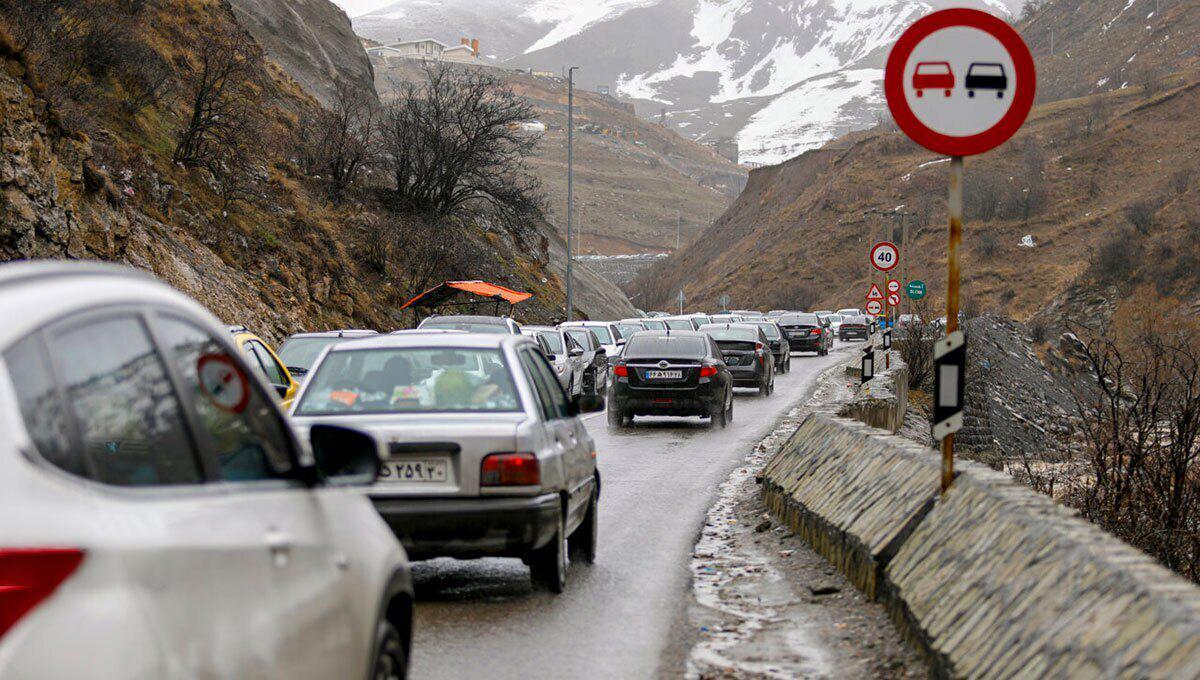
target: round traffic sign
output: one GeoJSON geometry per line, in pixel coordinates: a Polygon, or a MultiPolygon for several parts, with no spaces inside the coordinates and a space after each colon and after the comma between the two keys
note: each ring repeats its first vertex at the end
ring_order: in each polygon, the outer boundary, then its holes
{"type": "Polygon", "coordinates": [[[872,264],[877,270],[884,271],[889,271],[893,269],[897,266],[899,257],[898,250],[894,244],[884,241],[875,244],[872,248],[870,253],[870,257],[872,264]]]}
{"type": "Polygon", "coordinates": [[[227,354],[210,353],[200,357],[197,362],[197,372],[201,391],[213,405],[224,411],[236,414],[242,413],[247,406],[250,398],[250,388],[247,376],[227,354]]]}
{"type": "Polygon", "coordinates": [[[1032,56],[1019,34],[1003,20],[980,10],[953,8],[932,13],[918,20],[903,33],[891,50],[886,64],[884,88],[889,108],[896,123],[914,141],[935,152],[953,156],[963,156],[983,153],[1003,143],[1019,129],[1032,107],[1036,89],[1036,73],[1032,56]]]}
{"type": "Polygon", "coordinates": [[[892,307],[897,307],[900,303],[900,297],[898,293],[890,293],[887,299],[888,305],[892,307]]]}
{"type": "Polygon", "coordinates": [[[882,314],[882,303],[878,300],[869,300],[866,305],[866,310],[868,314],[875,316],[882,314]]]}
{"type": "Polygon", "coordinates": [[[900,289],[900,281],[892,279],[887,282],[887,288],[890,293],[897,293],[900,289]]]}
{"type": "Polygon", "coordinates": [[[912,280],[907,285],[907,294],[910,299],[915,300],[919,300],[925,297],[927,292],[926,285],[923,281],[917,280],[912,280]]]}

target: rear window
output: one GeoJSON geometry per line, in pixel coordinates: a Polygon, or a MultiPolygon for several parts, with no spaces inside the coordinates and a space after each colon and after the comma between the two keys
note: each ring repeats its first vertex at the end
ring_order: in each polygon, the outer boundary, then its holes
{"type": "Polygon", "coordinates": [[[281,360],[289,369],[294,368],[311,369],[321,352],[328,346],[345,340],[337,337],[314,337],[310,338],[296,338],[287,340],[278,353],[281,360]]]}
{"type": "Polygon", "coordinates": [[[719,326],[707,326],[700,329],[718,342],[725,341],[757,342],[759,340],[758,333],[754,330],[742,328],[719,326]]]}
{"type": "Polygon", "coordinates": [[[776,339],[780,337],[779,329],[774,323],[757,323],[756,325],[760,328],[769,339],[776,339]]]}
{"type": "Polygon", "coordinates": [[[302,416],[373,413],[494,412],[517,411],[521,406],[508,368],[498,349],[404,348],[343,351],[332,352],[318,366],[295,413],[302,416]]]}
{"type": "Polygon", "coordinates": [[[666,323],[660,320],[650,319],[642,320],[642,324],[649,330],[666,330],[667,326],[666,323]]]}
{"type": "Polygon", "coordinates": [[[627,339],[635,333],[645,330],[645,328],[639,324],[618,324],[617,326],[618,330],[625,339],[627,339]]]}
{"type": "Polygon", "coordinates": [[[815,314],[799,314],[797,315],[785,315],[778,320],[779,325],[818,325],[818,320],[815,314]]]}
{"type": "Polygon", "coordinates": [[[432,328],[461,330],[476,333],[489,333],[504,334],[508,333],[508,329],[505,325],[476,322],[457,321],[452,318],[439,318],[441,319],[428,320],[420,325],[421,329],[432,328]]]}
{"type": "Polygon", "coordinates": [[[691,322],[685,319],[671,319],[669,320],[665,320],[666,325],[672,330],[694,330],[691,322]]]}
{"type": "Polygon", "coordinates": [[[629,359],[646,358],[703,358],[706,354],[706,343],[704,338],[691,336],[662,336],[640,335],[629,340],[624,351],[624,356],[629,359]]]}
{"type": "Polygon", "coordinates": [[[826,317],[832,323],[838,323],[843,321],[843,316],[838,314],[833,314],[826,317]]]}

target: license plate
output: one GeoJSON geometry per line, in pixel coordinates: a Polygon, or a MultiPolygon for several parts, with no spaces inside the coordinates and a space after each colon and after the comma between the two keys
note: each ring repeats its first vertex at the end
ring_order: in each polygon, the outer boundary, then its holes
{"type": "Polygon", "coordinates": [[[682,370],[647,370],[645,375],[647,380],[670,379],[682,379],[683,375],[682,370]]]}
{"type": "Polygon", "coordinates": [[[448,461],[440,460],[412,460],[398,462],[388,461],[383,463],[379,477],[380,482],[404,483],[409,482],[447,482],[448,461]]]}

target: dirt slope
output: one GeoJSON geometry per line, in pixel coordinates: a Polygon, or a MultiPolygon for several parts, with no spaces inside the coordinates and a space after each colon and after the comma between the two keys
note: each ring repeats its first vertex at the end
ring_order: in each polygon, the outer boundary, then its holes
{"type": "MultiPolygon", "coordinates": [[[[610,97],[576,89],[575,188],[578,251],[582,254],[626,254],[669,250],[675,247],[677,219],[682,243],[689,243],[722,212],[745,184],[746,171],[704,146],[682,137],[668,129],[638,117],[630,107],[610,97]]],[[[567,148],[566,141],[567,83],[559,78],[532,76],[508,70],[490,69],[533,103],[538,112],[538,119],[548,127],[531,168],[544,184],[548,194],[551,221],[565,237],[567,148]]],[[[376,62],[377,86],[384,100],[393,84],[422,77],[418,66],[384,66],[376,62]]]]}

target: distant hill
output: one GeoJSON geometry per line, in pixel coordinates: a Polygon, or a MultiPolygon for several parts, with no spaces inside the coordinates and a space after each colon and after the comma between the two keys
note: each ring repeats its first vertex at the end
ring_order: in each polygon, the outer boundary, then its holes
{"type": "MultiPolygon", "coordinates": [[[[721,214],[745,184],[747,172],[708,148],[634,114],[632,107],[603,94],[576,89],[575,154],[576,245],[580,254],[618,255],[675,249],[677,224],[681,244],[688,244],[721,214]]],[[[566,153],[567,81],[556,77],[532,76],[507,70],[491,69],[518,93],[532,101],[541,123],[547,128],[530,168],[543,181],[549,200],[549,219],[565,237],[567,157],[566,153]]],[[[391,67],[376,66],[380,94],[385,100],[393,83],[422,78],[421,67],[406,63],[391,67]]]]}
{"type": "MultiPolygon", "coordinates": [[[[1144,21],[1153,0],[1053,0],[1020,29],[1029,37],[1055,20],[1059,36],[1070,36],[1075,17],[1086,11],[1089,28],[1057,45],[1054,58],[1034,44],[1045,98],[1072,97],[1038,104],[1020,134],[998,150],[967,160],[964,298],[969,307],[1028,319],[1051,308],[1058,317],[1111,300],[1112,292],[1139,283],[1191,304],[1200,286],[1200,260],[1193,242],[1200,234],[1200,78],[1195,59],[1200,36],[1200,2],[1171,2],[1160,23],[1144,21]],[[1090,49],[1091,41],[1107,24],[1115,36],[1128,32],[1129,44],[1114,41],[1107,51],[1090,49]],[[1140,61],[1152,78],[1121,75],[1140,61]],[[1101,73],[1108,73],[1113,87],[1094,86],[1101,73]],[[1139,18],[1122,28],[1130,12],[1139,18]],[[1020,245],[1027,235],[1035,247],[1020,245]]],[[[913,276],[928,282],[935,305],[944,297],[947,163],[882,125],[874,130],[852,134],[787,162],[752,171],[748,187],[735,204],[694,245],[641,276],[631,287],[647,307],[664,306],[681,286],[698,308],[713,308],[719,295],[729,293],[736,304],[787,308],[803,297],[824,308],[860,304],[867,284],[867,244],[890,220],[866,211],[914,211],[913,246],[904,254],[913,276]]]]}

